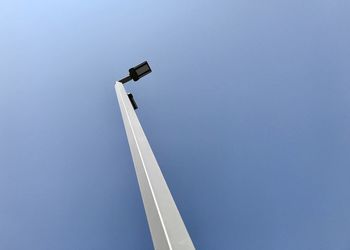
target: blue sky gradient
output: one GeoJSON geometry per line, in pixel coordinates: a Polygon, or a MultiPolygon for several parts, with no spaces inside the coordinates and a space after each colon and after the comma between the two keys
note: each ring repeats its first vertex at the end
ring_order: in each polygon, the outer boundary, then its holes
{"type": "Polygon", "coordinates": [[[0,4],[0,249],[71,250],[153,249],[114,89],[114,82],[126,74],[129,67],[148,59],[154,72],[140,81],[127,87],[133,94],[139,106],[138,115],[197,249],[286,250],[349,250],[350,243],[350,2],[345,0],[302,0],[168,1],[28,1],[4,0],[0,4]]]}

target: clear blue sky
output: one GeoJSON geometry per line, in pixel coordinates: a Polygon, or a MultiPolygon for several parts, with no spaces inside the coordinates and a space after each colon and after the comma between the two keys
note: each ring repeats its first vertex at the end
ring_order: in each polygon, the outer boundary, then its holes
{"type": "Polygon", "coordinates": [[[132,92],[139,106],[138,115],[197,249],[282,250],[350,250],[350,3],[346,0],[311,0],[159,1],[26,1],[4,0],[0,5],[0,250],[74,250],[153,249],[114,89],[114,82],[125,75],[128,68],[148,59],[154,72],[140,81],[127,87],[132,92]]]}

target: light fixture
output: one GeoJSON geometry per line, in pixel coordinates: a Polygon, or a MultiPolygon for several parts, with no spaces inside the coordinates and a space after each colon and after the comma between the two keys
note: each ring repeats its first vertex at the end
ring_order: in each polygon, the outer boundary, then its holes
{"type": "MultiPolygon", "coordinates": [[[[144,62],[134,67],[129,69],[129,76],[125,77],[118,82],[121,82],[123,84],[131,80],[137,81],[144,76],[152,72],[152,71],[147,61],[144,61],[144,62]]],[[[134,98],[132,94],[130,93],[128,93],[128,97],[135,111],[138,107],[134,98]]]]}
{"type": "Polygon", "coordinates": [[[144,62],[134,67],[129,69],[129,76],[126,77],[118,81],[124,84],[125,83],[131,80],[137,81],[144,76],[152,72],[152,71],[147,61],[144,61],[144,62]]]}

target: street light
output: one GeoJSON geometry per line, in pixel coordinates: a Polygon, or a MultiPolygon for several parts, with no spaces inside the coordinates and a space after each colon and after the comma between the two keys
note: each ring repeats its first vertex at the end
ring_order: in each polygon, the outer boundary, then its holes
{"type": "Polygon", "coordinates": [[[146,61],[129,70],[129,75],[116,83],[115,88],[122,117],[134,165],[139,186],[154,247],[157,250],[194,250],[195,248],[169,189],[153,152],[145,134],[135,111],[137,107],[136,103],[131,93],[126,92],[123,84],[131,80],[137,81],[142,77],[150,73],[151,69],[146,61]]]}
{"type": "MultiPolygon", "coordinates": [[[[147,61],[144,61],[144,62],[134,67],[129,69],[129,76],[127,76],[120,80],[118,81],[121,82],[123,84],[131,80],[137,81],[144,76],[152,72],[152,71],[147,61]]],[[[128,96],[131,103],[135,111],[138,107],[134,98],[132,94],[128,92],[128,96]]]]}
{"type": "Polygon", "coordinates": [[[144,76],[152,72],[152,71],[147,61],[144,61],[144,62],[134,67],[129,69],[129,76],[126,77],[118,81],[124,84],[125,83],[131,80],[137,81],[144,76]]]}

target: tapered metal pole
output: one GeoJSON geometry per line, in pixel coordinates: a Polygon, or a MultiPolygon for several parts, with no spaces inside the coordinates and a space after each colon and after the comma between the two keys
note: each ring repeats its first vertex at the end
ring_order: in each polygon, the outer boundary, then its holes
{"type": "Polygon", "coordinates": [[[153,243],[155,249],[160,250],[195,249],[171,194],[150,146],[135,112],[132,106],[122,83],[116,81],[115,88],[127,136],[140,190],[153,243]]]}

